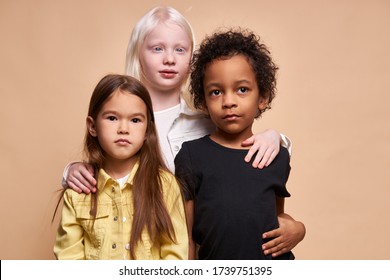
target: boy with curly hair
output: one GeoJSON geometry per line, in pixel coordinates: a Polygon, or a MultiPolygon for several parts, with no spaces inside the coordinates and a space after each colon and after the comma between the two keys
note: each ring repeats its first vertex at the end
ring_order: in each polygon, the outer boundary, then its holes
{"type": "MultiPolygon", "coordinates": [[[[276,77],[277,67],[272,60],[266,46],[260,43],[260,38],[251,31],[231,29],[225,32],[217,32],[205,38],[195,53],[191,66],[190,90],[195,107],[205,111],[216,126],[216,130],[211,134],[196,140],[185,142],[175,159],[176,175],[182,183],[186,194],[189,230],[193,234],[190,248],[191,258],[195,258],[195,247],[198,246],[198,259],[273,259],[272,255],[265,255],[261,246],[267,241],[262,238],[262,233],[278,228],[278,215],[284,214],[284,198],[291,196],[285,187],[290,172],[289,155],[288,150],[281,146],[279,153],[270,166],[261,170],[253,168],[242,160],[248,148],[241,145],[242,141],[253,135],[252,128],[254,120],[270,107],[276,91],[276,77]]],[[[292,252],[287,251],[276,259],[294,259],[292,252]]]]}

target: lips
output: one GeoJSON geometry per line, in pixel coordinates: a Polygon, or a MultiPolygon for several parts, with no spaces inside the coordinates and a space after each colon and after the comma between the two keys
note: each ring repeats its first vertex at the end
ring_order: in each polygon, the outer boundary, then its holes
{"type": "Polygon", "coordinates": [[[231,121],[235,120],[239,118],[239,115],[233,114],[228,114],[224,116],[223,119],[226,120],[231,121]]]}
{"type": "Polygon", "coordinates": [[[126,139],[119,139],[114,142],[117,144],[125,145],[130,144],[130,141],[126,139]]]}
{"type": "Polygon", "coordinates": [[[176,76],[178,72],[173,70],[167,69],[165,70],[159,71],[160,75],[165,78],[172,78],[176,76]]]}
{"type": "Polygon", "coordinates": [[[172,69],[165,69],[158,72],[162,73],[173,74],[177,74],[177,71],[176,71],[172,69]]]}

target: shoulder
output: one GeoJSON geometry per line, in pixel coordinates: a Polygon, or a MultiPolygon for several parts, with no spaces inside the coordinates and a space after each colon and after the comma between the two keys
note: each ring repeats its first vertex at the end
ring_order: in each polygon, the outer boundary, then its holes
{"type": "Polygon", "coordinates": [[[68,187],[65,191],[63,196],[64,200],[74,205],[75,205],[81,202],[89,202],[91,199],[91,195],[88,195],[84,193],[78,193],[75,191],[69,188],[68,187]]]}
{"type": "Polygon", "coordinates": [[[187,148],[192,148],[200,146],[204,146],[204,145],[209,142],[207,140],[209,136],[207,135],[200,138],[193,140],[191,140],[183,142],[183,146],[187,148]]]}
{"type": "Polygon", "coordinates": [[[267,169],[278,174],[278,176],[282,176],[282,174],[284,178],[286,176],[288,177],[291,167],[290,166],[290,156],[288,151],[285,147],[281,147],[279,153],[268,167],[267,169]]]}
{"type": "Polygon", "coordinates": [[[167,188],[174,187],[178,186],[176,177],[169,171],[164,170],[160,170],[160,176],[162,184],[164,189],[167,188]]]}
{"type": "Polygon", "coordinates": [[[170,172],[165,170],[161,170],[160,172],[160,176],[162,184],[162,189],[164,194],[167,195],[174,194],[176,195],[181,194],[181,190],[177,180],[176,176],[174,175],[170,172]]]}
{"type": "Polygon", "coordinates": [[[267,169],[272,170],[289,170],[290,168],[290,156],[288,151],[286,148],[281,146],[278,154],[271,163],[268,167],[267,169]]]}
{"type": "Polygon", "coordinates": [[[288,159],[289,162],[290,159],[290,155],[287,148],[286,148],[282,146],[280,146],[280,150],[278,155],[282,158],[284,159],[288,159]]]}
{"type": "Polygon", "coordinates": [[[159,173],[160,175],[160,177],[163,183],[168,182],[168,183],[175,179],[175,177],[171,172],[164,169],[160,169],[159,173]]]}
{"type": "Polygon", "coordinates": [[[272,162],[271,164],[276,164],[278,163],[282,164],[287,162],[288,164],[290,161],[290,156],[288,151],[285,147],[281,146],[279,152],[272,162]]]}
{"type": "Polygon", "coordinates": [[[182,144],[181,148],[175,158],[175,162],[179,162],[188,160],[189,158],[193,158],[200,154],[205,152],[207,148],[207,146],[208,140],[207,142],[208,135],[207,135],[198,139],[186,141],[182,144]]]}

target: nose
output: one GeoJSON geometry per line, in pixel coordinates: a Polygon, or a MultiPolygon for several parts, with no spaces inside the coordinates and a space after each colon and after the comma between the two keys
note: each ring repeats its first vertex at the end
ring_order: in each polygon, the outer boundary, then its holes
{"type": "Polygon", "coordinates": [[[174,51],[166,50],[164,54],[164,56],[163,63],[169,65],[174,65],[176,61],[175,56],[173,52],[174,51]]]}
{"type": "Polygon", "coordinates": [[[118,132],[116,133],[121,134],[129,134],[129,127],[127,122],[123,120],[119,122],[118,127],[118,132]]]}
{"type": "Polygon", "coordinates": [[[223,108],[230,108],[237,107],[237,103],[235,94],[228,92],[226,93],[224,93],[223,96],[222,104],[223,108]]]}

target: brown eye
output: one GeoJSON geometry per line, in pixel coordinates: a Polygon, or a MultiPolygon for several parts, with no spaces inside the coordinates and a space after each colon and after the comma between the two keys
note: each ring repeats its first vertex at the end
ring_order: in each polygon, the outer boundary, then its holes
{"type": "Polygon", "coordinates": [[[244,87],[240,87],[238,90],[239,93],[244,93],[248,92],[248,88],[244,87]]]}
{"type": "Polygon", "coordinates": [[[131,122],[136,123],[142,122],[141,121],[141,119],[137,118],[133,118],[131,121],[131,122]]]}
{"type": "Polygon", "coordinates": [[[221,91],[219,90],[214,90],[210,92],[210,95],[215,96],[219,96],[221,93],[221,91]]]}

